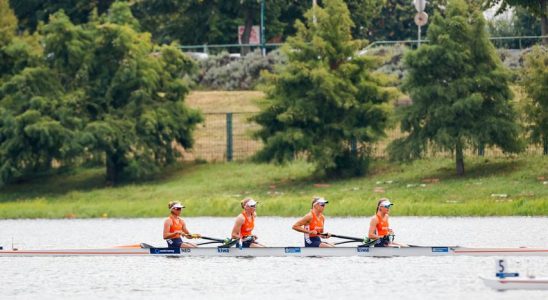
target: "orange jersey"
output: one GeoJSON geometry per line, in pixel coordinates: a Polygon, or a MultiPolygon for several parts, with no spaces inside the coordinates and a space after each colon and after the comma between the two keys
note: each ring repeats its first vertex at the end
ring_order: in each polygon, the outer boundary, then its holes
{"type": "MultiPolygon", "coordinates": [[[[181,231],[183,227],[183,223],[182,219],[178,218],[174,218],[171,216],[170,215],[171,222],[172,220],[171,225],[169,229],[169,232],[172,233],[176,231],[181,231]]],[[[177,235],[172,238],[180,238],[181,236],[182,235],[178,234],[177,235]]]]}
{"type": "Polygon", "coordinates": [[[377,219],[377,223],[376,227],[377,235],[382,237],[389,234],[389,228],[388,215],[385,216],[385,218],[382,217],[378,214],[376,214],[377,219]]]}
{"type": "Polygon", "coordinates": [[[242,238],[253,235],[252,234],[252,230],[254,229],[254,217],[248,218],[245,213],[246,212],[242,212],[242,214],[244,218],[244,222],[241,227],[240,230],[240,237],[242,238]]]}
{"type": "MultiPolygon", "coordinates": [[[[319,233],[323,233],[324,229],[324,221],[325,219],[323,215],[317,216],[311,211],[310,214],[312,215],[312,219],[309,224],[305,227],[305,229],[311,231],[315,230],[319,233]]],[[[307,236],[312,237],[320,236],[317,234],[310,234],[307,236]]]]}

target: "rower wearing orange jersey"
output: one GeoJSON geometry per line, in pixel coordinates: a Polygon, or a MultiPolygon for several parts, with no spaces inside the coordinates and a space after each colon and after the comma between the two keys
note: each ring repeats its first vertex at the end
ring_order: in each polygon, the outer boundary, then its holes
{"type": "Polygon", "coordinates": [[[263,247],[265,246],[255,241],[259,238],[252,233],[254,227],[256,216],[256,208],[257,202],[251,198],[247,198],[241,201],[241,206],[244,210],[237,217],[231,235],[232,239],[239,239],[240,241],[236,246],[242,248],[257,247],[263,247]]]}
{"type": "Polygon", "coordinates": [[[394,234],[393,230],[389,227],[389,215],[390,209],[393,204],[387,198],[383,198],[378,201],[377,206],[376,214],[371,218],[369,230],[368,235],[368,239],[372,241],[372,246],[376,247],[397,246],[395,247],[407,246],[407,245],[395,243],[393,241],[394,234]]]}
{"type": "Polygon", "coordinates": [[[193,248],[197,246],[194,243],[184,242],[183,243],[182,236],[189,238],[198,238],[202,237],[198,234],[190,234],[183,219],[180,217],[182,208],[185,208],[180,202],[172,201],[167,205],[170,210],[170,215],[164,222],[163,237],[166,241],[168,243],[168,247],[173,248],[193,248]]]}
{"type": "Polygon", "coordinates": [[[328,202],[324,198],[318,197],[314,197],[312,202],[312,206],[311,211],[293,225],[292,228],[296,231],[304,233],[305,247],[335,247],[332,244],[322,241],[321,238],[330,238],[330,233],[324,233],[324,225],[325,219],[323,213],[325,206],[328,202]]]}

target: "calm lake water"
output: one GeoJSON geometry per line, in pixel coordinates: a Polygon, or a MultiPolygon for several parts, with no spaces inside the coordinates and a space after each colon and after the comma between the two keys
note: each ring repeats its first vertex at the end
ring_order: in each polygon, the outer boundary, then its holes
{"type": "MultiPolygon", "coordinates": [[[[495,257],[433,257],[373,258],[361,257],[339,258],[172,258],[155,257],[34,257],[0,258],[0,299],[31,299],[87,298],[131,299],[168,297],[199,299],[296,299],[300,297],[320,299],[518,299],[548,299],[548,291],[516,291],[498,292],[485,287],[477,275],[492,275],[494,271],[495,257]]],[[[161,246],[165,244],[161,237],[163,219],[92,219],[88,220],[0,220],[0,244],[6,249],[11,247],[12,239],[17,249],[95,248],[143,242],[161,246]]],[[[420,245],[458,245],[482,247],[548,246],[548,218],[507,217],[501,218],[439,218],[393,217],[390,222],[396,233],[396,241],[420,245]]],[[[256,223],[256,233],[262,243],[273,246],[287,246],[302,245],[302,235],[289,229],[296,219],[268,217],[259,217],[256,223]]],[[[228,236],[233,224],[233,218],[214,218],[185,218],[191,232],[223,238],[228,236]]],[[[336,234],[355,236],[365,236],[368,222],[367,218],[327,218],[326,230],[336,234]]],[[[507,257],[510,268],[514,271],[548,277],[548,257],[507,257]]]]}

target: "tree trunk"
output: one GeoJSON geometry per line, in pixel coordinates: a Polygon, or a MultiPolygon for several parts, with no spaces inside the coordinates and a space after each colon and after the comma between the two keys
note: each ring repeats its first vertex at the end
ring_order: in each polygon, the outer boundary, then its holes
{"type": "Polygon", "coordinates": [[[463,176],[464,174],[464,159],[463,150],[462,146],[460,142],[457,142],[455,153],[456,153],[456,171],[458,176],[463,176]]]}
{"type": "Polygon", "coordinates": [[[541,11],[541,32],[542,36],[546,36],[542,39],[542,44],[546,46],[548,46],[548,35],[548,0],[542,0],[540,1],[541,11]]]}
{"type": "Polygon", "coordinates": [[[123,163],[120,159],[124,156],[119,154],[121,153],[108,153],[107,151],[106,156],[106,177],[107,183],[112,184],[110,185],[115,185],[119,182],[121,173],[123,170],[123,163]]]}
{"type": "Polygon", "coordinates": [[[548,155],[548,136],[545,136],[543,140],[543,153],[544,155],[548,155]]]}
{"type": "MultiPolygon", "coordinates": [[[[244,31],[242,35],[242,44],[244,45],[248,45],[250,41],[250,37],[252,29],[253,23],[253,12],[252,8],[248,8],[245,12],[245,24],[244,31]]],[[[251,48],[247,46],[243,46],[241,50],[241,55],[243,56],[249,53],[251,48]]]]}

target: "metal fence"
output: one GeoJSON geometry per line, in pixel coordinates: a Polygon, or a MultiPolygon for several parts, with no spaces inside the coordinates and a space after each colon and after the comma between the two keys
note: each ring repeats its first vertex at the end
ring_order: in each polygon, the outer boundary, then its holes
{"type": "MultiPolygon", "coordinates": [[[[224,51],[231,53],[240,53],[244,54],[256,49],[260,49],[262,45],[248,44],[204,44],[202,45],[183,45],[179,47],[182,51],[191,53],[216,54],[220,53],[224,51]]],[[[513,49],[522,49],[530,47],[533,45],[541,43],[543,39],[548,38],[548,36],[509,36],[489,37],[489,39],[496,48],[513,49]]],[[[409,40],[373,41],[358,53],[363,54],[369,49],[381,46],[398,45],[404,45],[415,48],[419,45],[419,41],[414,39],[407,39],[409,40]]],[[[283,43],[267,43],[264,48],[268,51],[275,50],[283,45],[283,43]]],[[[420,43],[428,43],[428,39],[420,40],[420,43]]]]}
{"type": "MultiPolygon", "coordinates": [[[[257,112],[234,112],[230,113],[204,113],[205,121],[199,125],[195,133],[195,143],[192,150],[184,152],[184,160],[228,161],[237,160],[244,160],[249,158],[262,148],[263,144],[259,140],[255,140],[252,136],[253,132],[259,128],[259,125],[249,120],[257,112]]],[[[397,128],[393,128],[386,132],[387,137],[372,145],[372,156],[376,158],[387,158],[387,153],[386,149],[389,143],[397,138],[406,136],[397,128]]],[[[469,149],[464,153],[468,156],[472,156],[479,155],[487,157],[499,157],[507,155],[497,148],[487,148],[482,151],[478,149],[469,149]]],[[[445,151],[436,151],[434,147],[429,147],[426,157],[452,157],[452,153],[445,151]]],[[[526,149],[525,154],[532,155],[539,155],[543,154],[543,147],[536,145],[531,145],[526,149]]]]}

